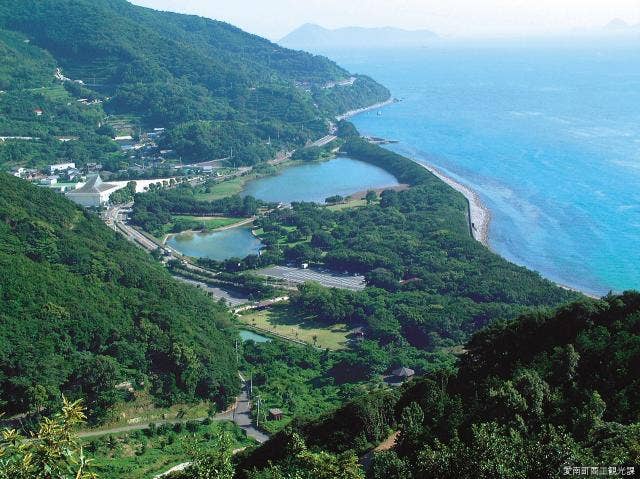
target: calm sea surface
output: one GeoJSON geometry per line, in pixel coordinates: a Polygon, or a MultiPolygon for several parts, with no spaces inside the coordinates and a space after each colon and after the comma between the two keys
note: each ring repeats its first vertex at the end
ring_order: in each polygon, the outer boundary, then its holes
{"type": "Polygon", "coordinates": [[[640,46],[604,43],[595,44],[477,45],[447,45],[408,51],[323,52],[354,72],[368,74],[389,87],[401,103],[385,108],[380,116],[375,111],[358,116],[354,121],[362,132],[402,141],[391,148],[420,161],[428,161],[476,191],[491,211],[490,245],[496,252],[517,263],[538,271],[548,278],[593,293],[640,288],[640,46]]]}

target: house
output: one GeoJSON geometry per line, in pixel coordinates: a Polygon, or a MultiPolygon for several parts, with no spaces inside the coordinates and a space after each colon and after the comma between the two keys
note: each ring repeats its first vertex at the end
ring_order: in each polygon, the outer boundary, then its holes
{"type": "Polygon", "coordinates": [[[356,327],[352,332],[353,338],[358,341],[361,341],[365,339],[365,328],[363,327],[356,327]]]}
{"type": "Polygon", "coordinates": [[[100,176],[96,174],[89,177],[84,185],[72,191],[66,193],[67,198],[84,207],[99,207],[107,203],[111,194],[127,185],[116,185],[102,182],[100,176]]]}
{"type": "Polygon", "coordinates": [[[283,419],[283,411],[277,408],[272,408],[274,409],[269,409],[269,419],[274,420],[279,420],[283,419]]]}
{"type": "Polygon", "coordinates": [[[57,175],[53,175],[42,179],[40,180],[40,184],[49,186],[56,185],[58,181],[59,177],[57,175]]]}
{"type": "Polygon", "coordinates": [[[87,173],[97,172],[98,171],[102,170],[102,164],[96,163],[87,163],[85,166],[87,173]]]}
{"type": "Polygon", "coordinates": [[[34,110],[34,114],[39,117],[40,115],[41,117],[44,113],[43,109],[37,108],[35,109],[34,110]]]}
{"type": "Polygon", "coordinates": [[[415,371],[412,369],[404,367],[400,367],[392,372],[393,376],[397,379],[401,381],[405,381],[410,379],[415,375],[415,371]]]}
{"type": "Polygon", "coordinates": [[[58,172],[62,172],[71,169],[75,169],[76,167],[75,163],[74,162],[71,162],[67,163],[53,164],[48,166],[48,170],[50,175],[52,175],[58,172]]]}

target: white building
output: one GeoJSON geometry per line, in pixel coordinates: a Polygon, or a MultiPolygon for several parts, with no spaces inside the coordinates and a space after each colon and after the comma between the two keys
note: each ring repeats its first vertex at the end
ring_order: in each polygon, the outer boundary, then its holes
{"type": "Polygon", "coordinates": [[[48,185],[49,186],[57,184],[58,180],[58,176],[52,175],[41,180],[40,183],[44,185],[48,185]]]}
{"type": "Polygon", "coordinates": [[[75,163],[73,162],[69,162],[71,163],[67,163],[55,164],[49,165],[49,174],[53,175],[57,172],[61,172],[65,171],[69,169],[75,169],[76,167],[75,163]]]}
{"type": "Polygon", "coordinates": [[[67,198],[84,207],[98,207],[107,203],[111,194],[116,191],[122,188],[124,186],[113,184],[103,183],[99,175],[95,175],[88,177],[87,182],[81,187],[66,193],[67,198]]]}

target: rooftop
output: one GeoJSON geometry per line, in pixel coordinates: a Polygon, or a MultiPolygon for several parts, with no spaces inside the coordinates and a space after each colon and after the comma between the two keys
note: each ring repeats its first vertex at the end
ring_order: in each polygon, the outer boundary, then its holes
{"type": "Polygon", "coordinates": [[[415,375],[415,371],[412,369],[404,367],[402,367],[393,371],[392,374],[397,377],[407,377],[405,378],[411,377],[415,375]]]}
{"type": "Polygon", "coordinates": [[[97,194],[106,191],[110,190],[117,187],[117,185],[107,183],[103,183],[99,175],[93,175],[88,177],[87,181],[82,187],[77,189],[72,192],[72,194],[79,193],[90,194],[92,193],[97,194]]]}

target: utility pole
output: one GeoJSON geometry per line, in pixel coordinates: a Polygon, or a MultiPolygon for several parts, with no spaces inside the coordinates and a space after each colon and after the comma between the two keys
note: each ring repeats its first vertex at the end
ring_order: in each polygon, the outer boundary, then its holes
{"type": "Polygon", "coordinates": [[[260,403],[261,399],[260,396],[257,396],[257,409],[256,424],[256,428],[260,427],[259,426],[260,407],[260,403]]]}

